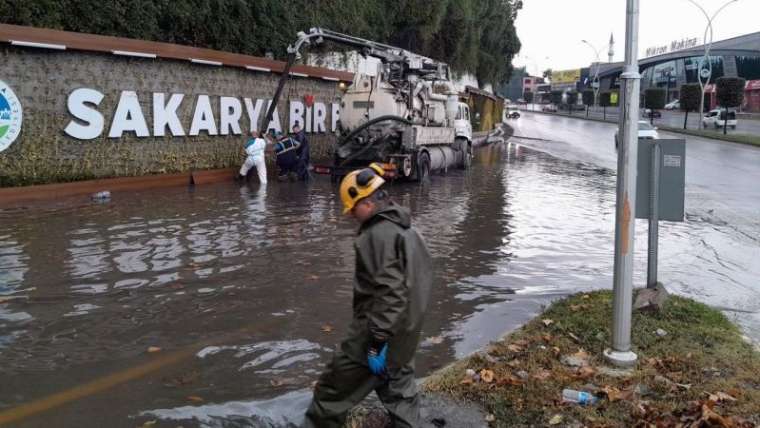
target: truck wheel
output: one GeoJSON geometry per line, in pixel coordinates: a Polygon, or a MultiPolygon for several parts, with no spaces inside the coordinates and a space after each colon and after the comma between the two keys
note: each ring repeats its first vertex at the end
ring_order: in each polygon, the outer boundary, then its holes
{"type": "Polygon", "coordinates": [[[430,172],[430,166],[431,166],[429,154],[426,152],[420,152],[417,158],[417,178],[420,182],[424,181],[429,180],[430,172]]]}
{"type": "Polygon", "coordinates": [[[471,169],[472,165],[473,157],[473,152],[471,144],[467,141],[463,141],[462,148],[464,152],[463,157],[462,169],[467,170],[471,169]]]}

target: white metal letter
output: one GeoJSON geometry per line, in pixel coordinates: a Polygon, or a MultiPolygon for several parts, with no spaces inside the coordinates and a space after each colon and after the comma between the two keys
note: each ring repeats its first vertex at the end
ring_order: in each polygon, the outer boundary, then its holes
{"type": "Polygon", "coordinates": [[[168,124],[171,135],[176,136],[184,136],[184,130],[177,115],[177,110],[183,99],[184,94],[172,94],[168,102],[164,105],[165,93],[153,93],[153,135],[157,137],[165,135],[165,129],[168,124]]]}
{"type": "Polygon", "coordinates": [[[331,132],[335,132],[337,128],[337,123],[339,119],[340,115],[340,105],[337,103],[332,103],[331,122],[331,132]]]}
{"type": "Polygon", "coordinates": [[[196,106],[194,113],[189,134],[191,136],[197,136],[201,130],[206,130],[209,135],[218,135],[217,128],[211,107],[210,100],[208,95],[198,95],[196,106]]]}
{"type": "Polygon", "coordinates": [[[305,132],[309,133],[313,132],[312,127],[313,107],[306,107],[305,120],[305,129],[304,127],[305,132]]]}
{"type": "MultiPolygon", "coordinates": [[[[282,132],[282,129],[281,125],[278,111],[276,107],[275,108],[272,117],[272,118],[268,125],[266,130],[269,131],[267,130],[273,129],[278,132],[282,132]]],[[[268,100],[267,110],[271,106],[272,100],[268,100]]]]}
{"type": "Polygon", "coordinates": [[[228,135],[230,130],[232,134],[239,135],[241,134],[241,130],[239,122],[242,114],[242,107],[239,99],[232,97],[220,97],[220,135],[228,135]]]}
{"type": "Polygon", "coordinates": [[[114,115],[109,133],[109,137],[114,138],[120,138],[124,132],[134,131],[137,137],[146,137],[150,135],[148,129],[137,95],[135,91],[122,91],[119,100],[116,111],[114,115]]]}
{"type": "Polygon", "coordinates": [[[317,102],[314,105],[313,131],[317,133],[325,132],[326,130],[325,119],[326,121],[326,107],[324,103],[317,102]]]}
{"type": "Polygon", "coordinates": [[[302,129],[304,125],[304,117],[303,119],[304,111],[304,104],[300,101],[290,101],[289,124],[289,130],[292,131],[295,125],[297,121],[302,129]]]}
{"type": "Polygon", "coordinates": [[[94,108],[89,107],[84,103],[90,103],[98,106],[104,97],[104,95],[98,91],[87,88],[80,88],[73,91],[69,96],[67,103],[68,110],[74,117],[86,123],[86,126],[71,120],[64,130],[64,132],[74,138],[85,140],[93,139],[99,137],[104,128],[104,119],[101,113],[94,108]]]}
{"type": "Polygon", "coordinates": [[[254,108],[251,98],[244,98],[244,102],[249,119],[250,123],[250,131],[259,131],[259,116],[261,112],[263,104],[263,99],[257,99],[254,108]]]}

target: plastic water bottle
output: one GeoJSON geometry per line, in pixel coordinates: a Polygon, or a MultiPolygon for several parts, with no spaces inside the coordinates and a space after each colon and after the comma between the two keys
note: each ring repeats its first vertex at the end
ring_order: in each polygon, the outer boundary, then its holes
{"type": "Polygon", "coordinates": [[[574,390],[570,389],[564,389],[562,393],[563,401],[568,402],[576,403],[582,405],[594,405],[599,399],[595,396],[587,392],[574,390]]]}

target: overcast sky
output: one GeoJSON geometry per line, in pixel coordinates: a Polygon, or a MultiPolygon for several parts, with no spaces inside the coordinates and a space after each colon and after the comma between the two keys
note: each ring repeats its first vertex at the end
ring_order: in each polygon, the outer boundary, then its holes
{"type": "MultiPolygon", "coordinates": [[[[601,60],[606,62],[610,32],[615,36],[614,61],[622,61],[624,56],[626,0],[524,0],[523,9],[519,11],[516,23],[517,31],[523,47],[513,63],[517,66],[526,65],[532,74],[551,68],[556,70],[578,68],[587,66],[594,61],[595,55],[590,47],[582,44],[581,40],[586,39],[599,49],[601,60]]],[[[707,20],[699,9],[687,0],[640,0],[639,58],[649,46],[669,45],[671,41],[697,37],[701,45],[707,20]]],[[[714,20],[714,41],[760,31],[760,0],[740,0],[724,8],[714,20]]],[[[711,15],[720,8],[727,0],[695,0],[711,15]]]]}

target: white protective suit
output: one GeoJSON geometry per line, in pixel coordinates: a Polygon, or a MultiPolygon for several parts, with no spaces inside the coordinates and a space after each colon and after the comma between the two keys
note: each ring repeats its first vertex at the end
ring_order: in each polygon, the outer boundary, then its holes
{"type": "Polygon", "coordinates": [[[251,168],[255,167],[260,181],[263,185],[267,183],[267,175],[265,161],[265,155],[266,141],[260,137],[252,138],[246,142],[245,149],[247,157],[239,172],[241,176],[246,176],[251,168]]]}

